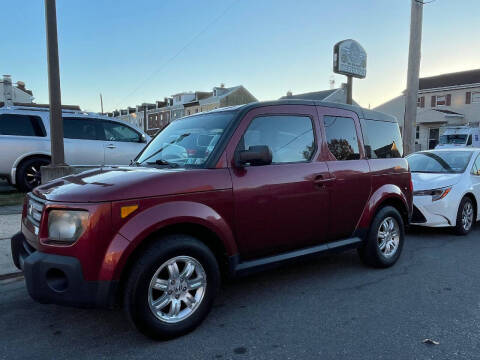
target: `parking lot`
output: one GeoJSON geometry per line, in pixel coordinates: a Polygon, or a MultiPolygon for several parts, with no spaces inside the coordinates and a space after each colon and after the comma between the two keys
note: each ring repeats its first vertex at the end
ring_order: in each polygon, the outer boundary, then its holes
{"type": "Polygon", "coordinates": [[[315,259],[244,278],[224,285],[211,314],[197,330],[186,336],[167,342],[156,342],[149,340],[130,328],[121,311],[85,310],[36,303],[29,298],[22,278],[3,280],[0,285],[0,359],[31,358],[41,359],[62,358],[112,358],[221,359],[253,358],[258,359],[434,359],[480,359],[480,284],[478,280],[480,244],[480,225],[467,236],[459,238],[444,230],[409,229],[403,255],[393,268],[382,270],[364,268],[354,251],[315,259]],[[423,344],[424,339],[438,341],[438,345],[423,344]]]}

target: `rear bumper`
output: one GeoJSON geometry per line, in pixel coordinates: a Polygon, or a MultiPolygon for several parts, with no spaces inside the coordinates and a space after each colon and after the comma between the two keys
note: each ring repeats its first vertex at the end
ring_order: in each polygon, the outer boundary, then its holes
{"type": "Polygon", "coordinates": [[[41,303],[52,303],[56,304],[80,307],[112,307],[115,303],[117,285],[118,281],[86,281],[83,277],[81,265],[77,258],[44,253],[35,250],[27,243],[22,233],[18,233],[11,238],[12,255],[15,265],[24,272],[27,288],[30,295],[33,299],[41,303]]]}

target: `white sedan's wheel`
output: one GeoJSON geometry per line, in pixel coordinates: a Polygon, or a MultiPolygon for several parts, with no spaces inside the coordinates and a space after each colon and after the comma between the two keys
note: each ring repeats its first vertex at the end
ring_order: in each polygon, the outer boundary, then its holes
{"type": "Polygon", "coordinates": [[[468,197],[464,197],[461,201],[458,209],[455,230],[456,233],[460,235],[464,235],[468,234],[471,230],[473,225],[476,214],[474,206],[472,200],[468,197]]]}

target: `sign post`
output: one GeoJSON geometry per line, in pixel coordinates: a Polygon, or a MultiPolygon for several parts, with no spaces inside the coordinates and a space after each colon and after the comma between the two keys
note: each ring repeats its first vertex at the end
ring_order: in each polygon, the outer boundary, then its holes
{"type": "Polygon", "coordinates": [[[366,75],[366,68],[367,54],[361,45],[356,40],[348,39],[339,42],[334,45],[333,68],[333,72],[347,76],[347,99],[346,97],[347,104],[352,104],[352,97],[353,77],[365,79],[366,75]]]}

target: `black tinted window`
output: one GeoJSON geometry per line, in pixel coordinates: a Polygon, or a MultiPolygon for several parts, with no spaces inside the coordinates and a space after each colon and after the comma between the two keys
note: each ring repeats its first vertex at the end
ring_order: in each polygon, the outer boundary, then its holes
{"type": "Polygon", "coordinates": [[[250,146],[261,145],[268,145],[272,152],[272,162],[277,163],[300,162],[310,160],[315,150],[315,143],[312,122],[310,118],[306,116],[281,115],[283,116],[263,116],[253,119],[243,137],[243,147],[247,150],[250,146]]]}
{"type": "Polygon", "coordinates": [[[0,117],[0,134],[3,135],[31,136],[42,136],[42,137],[46,135],[41,120],[38,116],[22,115],[6,114],[2,114],[0,117]]]}
{"type": "Polygon", "coordinates": [[[327,142],[330,152],[334,155],[337,160],[354,160],[360,158],[357,135],[354,121],[352,118],[325,116],[324,121],[327,142]]]}
{"type": "Polygon", "coordinates": [[[64,137],[72,139],[95,140],[101,140],[100,132],[98,130],[99,126],[98,122],[91,119],[81,118],[64,118],[64,137]]]}
{"type": "Polygon", "coordinates": [[[114,122],[106,121],[102,121],[104,132],[105,140],[109,141],[132,142],[140,142],[140,134],[134,130],[127,126],[114,122]]]}
{"type": "Polygon", "coordinates": [[[397,158],[403,156],[403,145],[401,136],[397,122],[391,122],[371,120],[363,120],[361,121],[365,147],[367,157],[372,159],[379,158],[397,158]]]}

